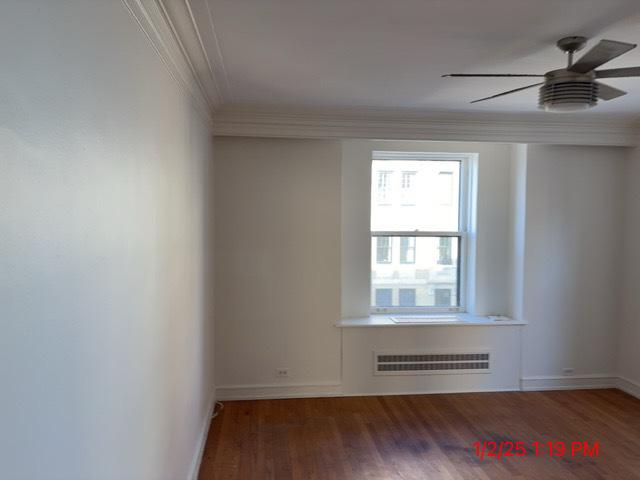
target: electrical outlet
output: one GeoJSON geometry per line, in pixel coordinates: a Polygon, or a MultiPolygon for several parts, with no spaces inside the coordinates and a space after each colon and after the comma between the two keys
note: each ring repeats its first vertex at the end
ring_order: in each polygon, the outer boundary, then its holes
{"type": "Polygon", "coordinates": [[[289,377],[289,368],[276,368],[276,377],[279,378],[285,378],[289,377]]]}
{"type": "Polygon", "coordinates": [[[573,368],[569,368],[567,367],[562,369],[562,374],[566,376],[568,376],[573,375],[574,371],[574,369],[573,368]]]}

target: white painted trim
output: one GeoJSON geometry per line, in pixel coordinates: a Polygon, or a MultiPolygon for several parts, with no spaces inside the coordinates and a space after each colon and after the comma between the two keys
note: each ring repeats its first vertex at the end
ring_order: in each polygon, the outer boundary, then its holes
{"type": "MultiPolygon", "coordinates": [[[[213,124],[212,111],[221,104],[221,100],[218,96],[212,95],[211,90],[216,90],[209,85],[207,88],[197,72],[197,64],[203,61],[199,59],[203,54],[196,56],[192,47],[188,51],[183,40],[187,35],[187,25],[191,25],[192,35],[197,37],[197,30],[191,19],[190,12],[185,2],[168,2],[168,10],[162,0],[121,0],[150,42],[154,50],[180,88],[191,98],[196,109],[212,128],[213,124]],[[175,27],[180,26],[180,33],[175,27]],[[192,57],[196,58],[195,62],[192,57]]],[[[208,84],[213,84],[213,78],[208,84]]]]}
{"type": "Polygon", "coordinates": [[[214,23],[214,17],[209,0],[183,0],[189,10],[190,18],[199,42],[200,51],[206,64],[201,63],[197,70],[201,75],[205,70],[205,64],[207,71],[214,83],[214,87],[222,105],[228,101],[233,101],[233,96],[227,70],[214,23]],[[206,45],[213,46],[212,50],[207,49],[206,45]]]}
{"type": "Polygon", "coordinates": [[[415,390],[392,392],[380,391],[382,392],[352,392],[344,393],[340,396],[347,397],[351,397],[386,396],[420,395],[456,394],[473,393],[487,393],[510,392],[520,391],[516,388],[511,388],[507,387],[503,388],[497,387],[498,388],[474,389],[463,388],[461,389],[447,389],[425,390],[415,390]]]}
{"type": "Polygon", "coordinates": [[[527,321],[517,320],[493,320],[486,317],[480,317],[464,313],[449,314],[452,316],[458,317],[461,321],[451,322],[439,322],[435,321],[410,323],[406,322],[399,323],[394,321],[392,317],[399,317],[404,315],[410,317],[416,317],[421,316],[435,318],[449,315],[444,312],[440,314],[395,314],[371,315],[367,317],[346,317],[339,320],[334,324],[337,328],[361,328],[384,327],[394,328],[413,327],[449,327],[510,326],[518,326],[527,325],[527,321]]]}
{"type": "Polygon", "coordinates": [[[620,376],[617,380],[617,388],[639,399],[640,399],[640,383],[634,381],[626,377],[620,376]]]}
{"type": "Polygon", "coordinates": [[[380,396],[415,395],[465,393],[499,392],[518,391],[518,388],[505,388],[471,389],[466,388],[456,389],[440,389],[436,390],[422,389],[392,392],[385,391],[373,392],[343,392],[343,384],[330,382],[317,384],[263,385],[222,386],[216,387],[216,394],[219,401],[274,399],[305,398],[335,397],[380,396]]]}
{"type": "Polygon", "coordinates": [[[584,145],[633,146],[638,143],[637,126],[633,120],[596,117],[585,114],[581,117],[552,114],[475,114],[419,112],[403,110],[386,110],[363,108],[355,108],[348,110],[270,110],[243,108],[227,108],[217,112],[214,121],[214,131],[217,135],[236,136],[312,138],[382,139],[391,140],[471,141],[584,145]]]}
{"type": "Polygon", "coordinates": [[[372,161],[440,161],[447,162],[456,161],[462,163],[470,161],[472,158],[478,155],[474,153],[452,152],[416,151],[400,151],[372,150],[372,161]]]}
{"type": "Polygon", "coordinates": [[[216,395],[219,401],[261,399],[307,398],[311,397],[342,396],[342,382],[317,382],[319,383],[299,384],[278,384],[234,385],[220,386],[216,387],[216,395]]]}
{"type": "Polygon", "coordinates": [[[462,389],[421,389],[405,391],[352,392],[344,390],[343,384],[339,382],[326,382],[303,384],[290,384],[240,385],[220,386],[216,387],[216,396],[219,401],[298,398],[339,397],[415,395],[494,392],[568,390],[617,388],[640,399],[640,384],[629,379],[609,374],[589,374],[570,376],[534,376],[521,378],[519,391],[517,388],[462,389]]]}
{"type": "Polygon", "coordinates": [[[521,391],[563,390],[584,389],[616,388],[618,384],[618,376],[610,374],[590,374],[586,375],[560,376],[534,376],[521,378],[521,391]]]}
{"type": "Polygon", "coordinates": [[[216,402],[215,392],[211,397],[207,411],[198,439],[196,454],[193,458],[188,478],[190,480],[197,480],[198,478],[199,472],[210,427],[216,402]]]}

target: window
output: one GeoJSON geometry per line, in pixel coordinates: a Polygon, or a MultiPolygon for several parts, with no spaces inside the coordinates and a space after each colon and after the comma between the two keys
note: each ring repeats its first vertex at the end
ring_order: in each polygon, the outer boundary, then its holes
{"type": "Polygon", "coordinates": [[[400,263],[405,264],[415,264],[415,247],[416,237],[400,237],[400,263]]]}
{"type": "Polygon", "coordinates": [[[416,172],[412,171],[403,171],[401,179],[401,204],[407,206],[412,206],[416,204],[416,172]]]}
{"type": "Polygon", "coordinates": [[[451,290],[448,288],[434,288],[435,305],[440,306],[451,306],[451,290]]]}
{"type": "Polygon", "coordinates": [[[377,237],[376,252],[377,264],[386,264],[391,263],[392,259],[392,250],[391,237],[377,237]]]}
{"type": "Polygon", "coordinates": [[[375,304],[378,306],[392,306],[392,289],[388,288],[380,288],[375,290],[375,304]]]}
{"type": "Polygon", "coordinates": [[[380,205],[391,205],[391,189],[392,171],[379,171],[377,179],[377,203],[380,205]]]}
{"type": "Polygon", "coordinates": [[[416,306],[416,290],[413,288],[400,288],[399,291],[399,305],[405,307],[416,306]]]}
{"type": "Polygon", "coordinates": [[[441,171],[438,175],[437,189],[439,202],[443,206],[452,205],[453,199],[453,172],[449,171],[441,171]]]}
{"type": "Polygon", "coordinates": [[[466,219],[466,197],[465,180],[468,161],[473,154],[414,152],[390,152],[374,151],[372,160],[371,245],[372,249],[371,274],[371,303],[373,312],[415,312],[464,311],[463,283],[465,263],[466,219]],[[401,201],[391,202],[389,195],[390,182],[394,177],[398,183],[401,201]],[[399,255],[394,258],[391,249],[394,244],[399,247],[399,255]],[[380,203],[382,187],[384,187],[386,204],[380,203]],[[412,208],[405,208],[406,204],[412,204],[412,208]]]}
{"type": "Polygon", "coordinates": [[[452,265],[451,250],[451,237],[440,237],[439,242],[439,255],[438,264],[443,265],[452,265]]]}

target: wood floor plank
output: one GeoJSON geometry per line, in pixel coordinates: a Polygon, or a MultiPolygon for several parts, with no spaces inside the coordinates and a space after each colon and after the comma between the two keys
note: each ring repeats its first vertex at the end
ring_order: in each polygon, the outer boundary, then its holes
{"type": "Polygon", "coordinates": [[[402,480],[435,479],[439,480],[514,479],[640,479],[640,400],[614,389],[599,390],[350,397],[225,402],[225,407],[212,424],[206,444],[199,476],[200,480],[288,479],[347,480],[402,480]],[[473,445],[475,441],[526,442],[526,454],[521,457],[478,459],[473,445]],[[599,456],[536,454],[533,442],[562,442],[570,449],[572,442],[600,443],[599,456]]]}

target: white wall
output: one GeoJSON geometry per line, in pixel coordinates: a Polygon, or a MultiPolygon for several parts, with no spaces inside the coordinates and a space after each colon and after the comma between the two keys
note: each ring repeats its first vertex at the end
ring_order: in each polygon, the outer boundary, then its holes
{"type": "Polygon", "coordinates": [[[277,140],[221,138],[217,207],[219,256],[225,264],[218,270],[219,296],[225,299],[217,337],[218,384],[222,395],[228,397],[340,393],[374,393],[517,389],[519,376],[524,376],[523,388],[544,388],[567,385],[610,385],[616,374],[622,279],[622,250],[626,244],[628,289],[619,365],[622,373],[637,379],[635,338],[639,334],[634,293],[637,225],[633,217],[638,200],[633,187],[640,174],[638,158],[629,176],[628,210],[624,206],[627,148],[360,141],[277,140]],[[370,155],[372,150],[425,150],[479,152],[477,217],[476,314],[504,312],[531,323],[524,327],[420,327],[334,329],[331,325],[337,317],[368,316],[370,255],[369,244],[370,155]],[[500,368],[488,376],[373,377],[371,362],[372,350],[421,347],[479,348],[491,350],[500,368]],[[302,279],[317,267],[315,260],[301,261],[312,253],[325,260],[328,271],[305,282],[292,283],[290,277],[302,279]],[[292,378],[275,379],[277,367],[291,367],[292,378]],[[279,274],[290,253],[299,260],[279,274]],[[330,300],[319,306],[310,289],[330,300]],[[319,204],[331,209],[331,215],[318,215],[319,204]],[[278,241],[283,231],[288,231],[290,243],[278,241]],[[632,232],[625,236],[625,214],[632,232]],[[563,377],[563,368],[574,368],[573,373],[563,377]],[[341,303],[335,292],[341,282],[341,303]],[[317,242],[320,229],[325,240],[317,242]]]}
{"type": "Polygon", "coordinates": [[[509,295],[510,303],[509,310],[513,318],[522,320],[523,314],[523,292],[525,244],[526,236],[526,182],[527,160],[527,145],[521,144],[512,145],[510,173],[510,198],[509,202],[510,208],[510,247],[511,269],[509,280],[510,291],[509,295]]]}
{"type": "Polygon", "coordinates": [[[285,385],[334,384],[340,380],[340,333],[334,325],[340,315],[340,146],[337,141],[239,138],[218,138],[217,142],[215,199],[216,207],[216,384],[221,395],[249,386],[266,386],[272,389],[285,385]],[[290,368],[289,378],[277,378],[276,368],[290,368]]]}
{"type": "Polygon", "coordinates": [[[0,9],[0,182],[0,477],[13,480],[70,479],[185,479],[193,464],[213,393],[211,247],[211,136],[183,93],[177,87],[121,1],[38,1],[6,0],[0,9]]]}
{"type": "Polygon", "coordinates": [[[519,366],[519,327],[498,327],[499,332],[487,327],[428,327],[416,335],[415,328],[342,330],[333,325],[342,316],[368,315],[370,258],[369,203],[371,149],[480,152],[478,218],[478,267],[477,307],[480,313],[509,312],[510,246],[510,186],[511,150],[509,145],[362,141],[334,141],[240,138],[218,138],[216,152],[216,386],[221,398],[334,393],[360,393],[403,389],[409,391],[517,389],[519,366]],[[454,381],[443,376],[429,376],[431,380],[372,378],[372,343],[385,348],[403,347],[422,339],[424,347],[433,346],[436,339],[443,348],[490,348],[496,355],[497,367],[493,375],[456,375],[454,381]],[[290,378],[276,378],[276,368],[289,367],[290,378]],[[345,375],[341,383],[341,356],[345,375]]]}
{"type": "Polygon", "coordinates": [[[524,276],[524,319],[530,323],[523,331],[523,374],[525,378],[560,376],[563,368],[573,368],[575,376],[614,375],[616,370],[616,346],[620,299],[623,234],[623,190],[627,150],[622,148],[554,146],[529,146],[527,154],[526,225],[524,276]]]}
{"type": "Polygon", "coordinates": [[[634,383],[633,387],[636,395],[640,395],[640,296],[637,289],[640,284],[640,252],[638,248],[640,241],[640,147],[629,151],[629,157],[628,169],[626,173],[626,185],[623,252],[624,259],[623,266],[622,311],[618,341],[619,345],[618,372],[625,381],[634,383]]]}

